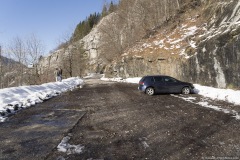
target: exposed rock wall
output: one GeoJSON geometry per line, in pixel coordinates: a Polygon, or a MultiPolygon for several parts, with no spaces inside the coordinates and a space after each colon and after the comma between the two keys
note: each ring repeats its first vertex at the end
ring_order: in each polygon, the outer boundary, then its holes
{"type": "MultiPolygon", "coordinates": [[[[164,74],[172,76],[185,81],[222,88],[240,88],[240,69],[239,65],[240,61],[240,4],[239,0],[219,0],[217,1],[207,0],[184,1],[190,5],[183,5],[183,9],[180,14],[160,26],[158,30],[154,30],[154,35],[147,36],[151,38],[142,40],[132,47],[125,50],[122,54],[115,57],[112,63],[105,61],[102,54],[111,54],[110,48],[115,46],[110,44],[108,49],[102,40],[104,36],[99,28],[103,28],[116,21],[116,14],[112,14],[104,19],[93,29],[91,33],[78,42],[78,45],[82,45],[88,58],[88,63],[85,72],[104,72],[107,77],[139,77],[151,74],[164,74]],[[100,48],[105,45],[105,50],[100,48]]],[[[63,59],[66,54],[66,50],[59,50],[52,55],[43,59],[40,64],[40,72],[46,74],[50,74],[54,68],[61,64],[60,59],[63,59]]],[[[118,32],[123,34],[117,36],[124,45],[124,40],[129,36],[128,32],[123,32],[124,27],[118,32]]]]}
{"type": "Polygon", "coordinates": [[[64,68],[63,69],[63,74],[64,78],[66,78],[70,77],[70,70],[72,70],[72,76],[83,76],[88,74],[86,73],[99,72],[103,72],[104,68],[105,68],[105,64],[101,58],[100,57],[100,51],[99,47],[101,44],[101,33],[98,29],[103,26],[101,25],[106,25],[106,21],[108,22],[112,17],[112,15],[109,15],[101,20],[101,21],[98,25],[93,28],[91,32],[82,39],[81,40],[61,49],[55,51],[50,55],[46,57],[42,57],[38,63],[38,69],[41,80],[41,82],[45,82],[54,81],[54,72],[55,68],[60,67],[64,68]]]}
{"type": "Polygon", "coordinates": [[[188,77],[192,77],[192,82],[200,83],[205,85],[209,85],[221,88],[239,88],[240,86],[240,42],[239,37],[240,39],[240,31],[239,35],[234,37],[228,38],[224,35],[213,38],[199,45],[198,54],[190,59],[187,63],[183,64],[182,67],[187,76],[188,77]],[[219,44],[216,42],[224,42],[223,44],[219,44]],[[229,41],[226,41],[226,37],[227,39],[229,41]]]}
{"type": "Polygon", "coordinates": [[[176,61],[175,59],[170,57],[166,59],[154,58],[150,59],[145,57],[138,57],[134,56],[132,57],[126,56],[127,57],[123,57],[122,61],[119,63],[120,62],[116,62],[113,64],[109,65],[106,69],[106,76],[111,77],[111,76],[116,77],[116,76],[125,78],[128,77],[140,77],[145,75],[156,74],[167,74],[175,77],[179,77],[180,69],[180,61],[176,61]]]}
{"type": "Polygon", "coordinates": [[[187,77],[191,77],[194,82],[221,88],[240,88],[240,39],[240,2],[236,0],[230,2],[228,1],[215,4],[215,7],[211,10],[207,8],[208,11],[206,17],[210,17],[211,15],[211,20],[208,24],[208,33],[202,38],[200,43],[199,43],[196,56],[190,58],[188,62],[182,65],[183,70],[187,77]]]}
{"type": "Polygon", "coordinates": [[[62,59],[63,59],[65,55],[64,54],[64,49],[63,49],[56,51],[52,54],[51,55],[46,57],[42,57],[39,61],[38,66],[37,64],[38,72],[39,76],[40,74],[40,80],[42,83],[51,81],[55,81],[55,79],[54,70],[59,67],[63,67],[62,64],[62,59]]]}
{"type": "MultiPolygon", "coordinates": [[[[106,72],[107,76],[133,77],[151,74],[165,74],[170,75],[182,80],[220,88],[240,88],[240,30],[240,2],[236,0],[231,1],[224,1],[218,2],[204,1],[198,12],[191,12],[190,14],[202,15],[197,21],[202,21],[202,25],[197,25],[198,28],[202,27],[202,29],[195,29],[195,33],[189,36],[182,36],[184,40],[181,41],[187,41],[187,45],[179,41],[179,50],[171,50],[172,46],[167,49],[166,40],[159,41],[165,46],[164,52],[170,52],[163,58],[161,58],[161,53],[156,49],[154,45],[145,42],[142,46],[135,46],[136,53],[135,51],[133,55],[130,50],[123,55],[122,56],[121,61],[115,61],[106,67],[106,72]],[[139,48],[144,47],[144,52],[139,48]],[[178,52],[179,56],[175,56],[178,52]]],[[[171,39],[171,34],[167,35],[167,39],[171,39]]],[[[192,30],[196,26],[191,26],[192,30]]],[[[182,29],[183,27],[185,24],[182,24],[182,29]]],[[[162,30],[157,32],[163,32],[162,30]]]]}

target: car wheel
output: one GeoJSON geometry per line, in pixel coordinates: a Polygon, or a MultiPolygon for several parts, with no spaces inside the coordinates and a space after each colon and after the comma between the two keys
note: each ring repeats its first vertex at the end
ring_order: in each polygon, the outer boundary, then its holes
{"type": "Polygon", "coordinates": [[[182,90],[182,94],[190,94],[190,88],[188,87],[184,87],[182,90]]]}
{"type": "Polygon", "coordinates": [[[155,91],[154,88],[150,87],[149,86],[146,90],[146,94],[150,95],[150,96],[154,95],[155,91]]]}

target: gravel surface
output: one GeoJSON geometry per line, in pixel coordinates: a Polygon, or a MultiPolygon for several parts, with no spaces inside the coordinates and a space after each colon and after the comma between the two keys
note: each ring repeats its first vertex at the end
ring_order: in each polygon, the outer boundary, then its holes
{"type": "MultiPolygon", "coordinates": [[[[136,84],[105,82],[97,80],[86,80],[86,85],[82,88],[69,92],[38,105],[20,112],[16,115],[12,116],[7,123],[0,124],[1,143],[0,144],[0,159],[27,159],[21,157],[35,157],[35,159],[60,160],[77,160],[81,159],[85,160],[145,159],[157,160],[164,159],[170,160],[197,159],[240,159],[240,121],[235,119],[232,115],[206,108],[196,104],[188,102],[178,97],[196,97],[196,101],[204,98],[198,95],[179,95],[175,96],[167,94],[148,96],[138,91],[136,84]],[[50,115],[52,121],[57,121],[58,125],[49,123],[49,128],[44,131],[39,132],[36,140],[30,138],[27,143],[34,143],[34,145],[24,145],[20,142],[21,138],[16,142],[9,140],[7,134],[18,130],[26,124],[24,132],[28,132],[30,129],[24,119],[29,114],[36,116],[40,114],[43,115],[50,115]],[[58,150],[58,145],[66,135],[69,139],[68,143],[69,149],[66,153],[58,150]],[[44,148],[41,143],[37,142],[42,140],[50,143],[49,147],[44,148]],[[40,147],[38,151],[32,149],[32,152],[25,152],[33,146],[40,147]],[[55,130],[58,126],[59,133],[52,132],[51,127],[55,130]],[[61,124],[66,122],[67,125],[63,125],[61,130],[61,124]],[[17,147],[13,147],[12,143],[16,143],[17,147]],[[82,150],[76,150],[77,145],[82,150]],[[59,110],[64,111],[57,114],[59,110]]],[[[216,102],[208,100],[213,105],[220,105],[229,108],[233,107],[238,108],[240,106],[233,106],[224,102],[216,102]]],[[[43,126],[45,123],[41,120],[44,116],[33,120],[31,124],[39,123],[40,120],[43,126]]],[[[35,132],[38,132],[39,128],[35,128],[35,132]]],[[[11,136],[19,136],[12,133],[11,136]]],[[[26,143],[27,138],[23,139],[26,143]]]]}

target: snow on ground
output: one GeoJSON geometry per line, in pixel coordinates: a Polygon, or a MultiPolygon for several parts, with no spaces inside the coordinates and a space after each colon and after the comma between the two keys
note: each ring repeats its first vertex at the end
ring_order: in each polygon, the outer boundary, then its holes
{"type": "MultiPolygon", "coordinates": [[[[240,105],[240,90],[224,89],[215,88],[206,86],[203,86],[198,84],[194,84],[195,90],[196,93],[201,95],[205,97],[212,98],[210,99],[222,100],[236,105],[240,105]]],[[[138,77],[134,78],[129,78],[125,79],[121,78],[101,78],[101,80],[110,81],[122,82],[133,83],[138,83],[141,78],[142,77],[138,77]]]]}
{"type": "Polygon", "coordinates": [[[101,80],[106,81],[113,81],[118,82],[133,83],[138,83],[140,81],[141,77],[131,78],[124,79],[120,77],[118,78],[108,78],[102,77],[101,80]]]}
{"type": "Polygon", "coordinates": [[[240,120],[240,116],[238,112],[232,109],[227,109],[220,107],[222,106],[217,106],[209,104],[208,100],[203,100],[205,99],[198,101],[200,102],[195,102],[196,98],[197,97],[192,97],[190,96],[186,98],[187,97],[184,97],[176,95],[172,95],[172,96],[183,99],[184,100],[191,103],[197,104],[203,107],[212,109],[214,110],[223,112],[227,114],[231,114],[232,116],[233,117],[237,119],[238,120],[240,120]]]}
{"type": "MultiPolygon", "coordinates": [[[[224,89],[215,88],[206,86],[203,86],[198,84],[194,84],[195,89],[195,93],[196,93],[205,97],[207,97],[214,100],[220,100],[225,101],[229,103],[231,103],[235,105],[240,105],[240,90],[224,89]]],[[[234,117],[239,120],[240,118],[240,116],[238,112],[234,110],[226,109],[216,106],[211,105],[206,101],[202,101],[197,103],[195,104],[197,104],[203,107],[209,108],[213,109],[217,111],[221,111],[225,113],[232,114],[233,116],[234,117]]],[[[110,81],[122,82],[133,83],[138,83],[141,78],[142,77],[138,77],[134,78],[129,78],[125,79],[119,78],[101,78],[101,80],[110,81]]],[[[188,98],[172,95],[179,98],[181,98],[186,101],[193,103],[195,103],[193,100],[195,100],[195,97],[193,97],[189,96],[188,98]]]]}
{"type": "Polygon", "coordinates": [[[79,154],[83,152],[84,146],[80,145],[72,145],[67,142],[71,139],[71,135],[67,135],[69,136],[64,137],[61,142],[57,147],[57,148],[59,152],[64,152],[68,154],[66,155],[75,154],[79,154]]]}
{"type": "MultiPolygon", "coordinates": [[[[0,122],[3,122],[9,114],[13,114],[19,110],[24,108],[29,107],[38,103],[41,103],[48,99],[58,95],[62,93],[73,89],[80,86],[80,87],[84,84],[83,80],[77,77],[66,79],[61,82],[55,82],[47,83],[40,85],[25,86],[15,87],[0,89],[0,122]]],[[[202,86],[198,84],[194,84],[195,88],[195,92],[205,97],[210,98],[214,100],[220,100],[225,101],[231,103],[235,105],[240,105],[240,90],[224,89],[214,88],[212,87],[202,86]]],[[[233,114],[236,119],[240,119],[240,116],[237,111],[233,110],[225,109],[210,105],[206,102],[198,102],[199,105],[223,112],[233,114]]],[[[102,77],[101,80],[106,81],[110,81],[130,83],[138,83],[141,77],[129,78],[125,79],[121,78],[106,78],[102,77]]],[[[90,75],[84,78],[98,78],[103,75],[90,75]]],[[[190,95],[187,99],[183,98],[184,100],[189,101],[193,100],[195,98],[190,95]]]]}
{"type": "Polygon", "coordinates": [[[47,83],[40,85],[23,86],[0,89],[0,122],[3,122],[9,114],[13,114],[19,110],[24,108],[29,107],[38,103],[42,103],[43,101],[58,95],[62,93],[73,89],[84,84],[83,80],[77,77],[73,78],[71,78],[63,80],[61,81],[63,82],[55,82],[47,83]]]}

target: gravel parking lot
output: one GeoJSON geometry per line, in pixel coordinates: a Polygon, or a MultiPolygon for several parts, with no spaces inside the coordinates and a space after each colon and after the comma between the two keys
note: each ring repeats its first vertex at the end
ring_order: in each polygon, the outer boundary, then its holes
{"type": "MultiPolygon", "coordinates": [[[[8,122],[1,123],[0,159],[33,159],[62,160],[66,159],[75,160],[84,159],[88,160],[101,159],[157,159],[155,160],[164,159],[172,160],[181,159],[240,159],[240,125],[239,120],[237,120],[229,114],[202,107],[196,104],[188,102],[178,97],[185,96],[196,97],[196,101],[201,99],[202,97],[198,95],[182,95],[174,96],[169,94],[148,96],[138,91],[136,84],[132,84],[108,82],[104,82],[97,80],[87,80],[84,87],[61,95],[36,106],[26,109],[11,117],[8,122]],[[65,136],[69,139],[66,143],[62,143],[65,136]],[[60,142],[65,149],[59,149],[60,142]],[[27,133],[33,136],[26,137],[27,133]],[[40,116],[38,110],[42,110],[40,116]]],[[[232,105],[224,102],[217,102],[211,101],[211,104],[231,106],[232,105]]]]}

